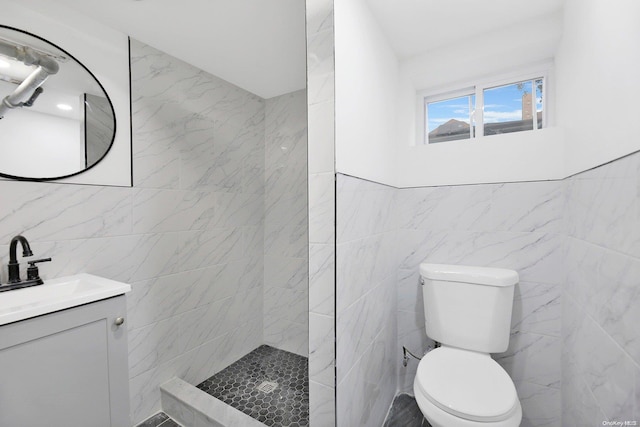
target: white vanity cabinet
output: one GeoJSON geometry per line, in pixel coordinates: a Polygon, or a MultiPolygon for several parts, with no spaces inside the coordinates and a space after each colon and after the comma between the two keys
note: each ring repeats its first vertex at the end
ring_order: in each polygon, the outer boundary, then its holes
{"type": "Polygon", "coordinates": [[[128,382],[127,339],[126,325],[122,324],[126,309],[125,295],[121,295],[11,323],[0,326],[0,427],[130,427],[128,382]]]}

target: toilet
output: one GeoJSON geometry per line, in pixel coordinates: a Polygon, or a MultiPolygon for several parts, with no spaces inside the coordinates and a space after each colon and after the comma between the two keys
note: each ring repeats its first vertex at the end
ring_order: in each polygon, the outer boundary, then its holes
{"type": "Polygon", "coordinates": [[[414,392],[417,403],[424,416],[433,427],[519,427],[522,417],[522,410],[513,381],[502,367],[490,357],[490,353],[506,352],[509,341],[514,289],[519,279],[517,272],[511,270],[492,268],[422,263],[420,269],[425,315],[426,333],[432,339],[439,342],[441,346],[427,353],[419,363],[414,383],[414,392]]]}

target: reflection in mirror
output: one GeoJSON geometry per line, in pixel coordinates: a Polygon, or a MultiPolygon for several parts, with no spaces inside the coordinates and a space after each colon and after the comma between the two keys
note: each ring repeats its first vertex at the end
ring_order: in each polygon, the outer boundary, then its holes
{"type": "Polygon", "coordinates": [[[111,147],[115,134],[115,117],[113,107],[101,85],[91,73],[68,53],[39,37],[16,29],[0,26],[0,131],[0,176],[30,180],[48,180],[74,175],[94,166],[104,157],[111,147]]]}

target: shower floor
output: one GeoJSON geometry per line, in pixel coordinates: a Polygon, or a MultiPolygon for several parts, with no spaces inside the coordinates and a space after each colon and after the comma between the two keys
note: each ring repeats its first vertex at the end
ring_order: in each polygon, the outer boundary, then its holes
{"type": "Polygon", "coordinates": [[[308,358],[268,346],[262,345],[221,371],[197,385],[199,389],[269,426],[284,427],[301,427],[309,425],[308,358]],[[262,385],[261,390],[256,389],[262,385]]]}

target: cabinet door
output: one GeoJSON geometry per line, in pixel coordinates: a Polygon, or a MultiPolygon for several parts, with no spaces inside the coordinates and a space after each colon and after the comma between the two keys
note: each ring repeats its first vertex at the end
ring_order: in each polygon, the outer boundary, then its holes
{"type": "Polygon", "coordinates": [[[115,319],[125,314],[125,298],[121,296],[22,321],[0,327],[0,426],[13,427],[129,427],[128,388],[126,326],[115,326],[115,319]]]}

